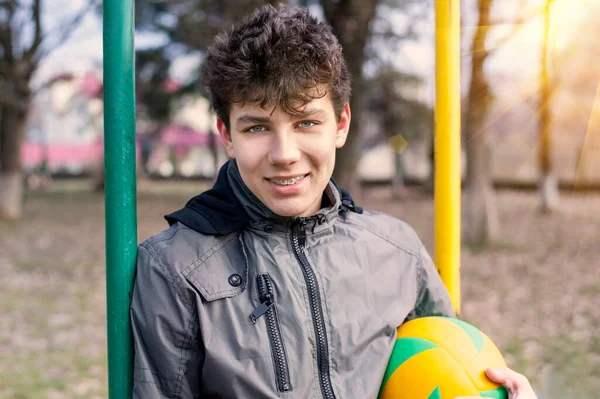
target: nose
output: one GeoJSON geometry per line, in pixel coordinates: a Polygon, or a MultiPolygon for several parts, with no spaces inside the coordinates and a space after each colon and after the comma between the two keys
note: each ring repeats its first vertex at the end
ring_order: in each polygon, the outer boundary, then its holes
{"type": "Polygon", "coordinates": [[[301,154],[298,144],[292,132],[282,132],[272,136],[272,138],[268,155],[268,160],[271,165],[284,166],[292,164],[300,160],[301,154]]]}

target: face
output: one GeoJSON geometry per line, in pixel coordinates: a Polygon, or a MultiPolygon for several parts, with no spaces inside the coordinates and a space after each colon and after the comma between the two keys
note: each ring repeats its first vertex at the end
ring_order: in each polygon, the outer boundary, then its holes
{"type": "Polygon", "coordinates": [[[320,208],[322,196],[333,172],[336,149],[342,147],[346,141],[350,120],[350,107],[346,104],[340,117],[336,117],[330,97],[327,95],[309,102],[303,109],[302,115],[298,116],[289,115],[278,108],[268,107],[263,108],[255,104],[233,105],[230,114],[230,129],[228,130],[222,120],[217,120],[217,127],[226,148],[228,155],[236,160],[243,181],[259,200],[277,215],[289,217],[311,216],[317,213],[320,208]]]}

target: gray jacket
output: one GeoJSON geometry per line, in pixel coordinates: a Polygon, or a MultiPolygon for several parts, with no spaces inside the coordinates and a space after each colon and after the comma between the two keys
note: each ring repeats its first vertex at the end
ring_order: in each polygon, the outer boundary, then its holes
{"type": "MultiPolygon", "coordinates": [[[[135,348],[133,398],[150,398],[376,398],[395,340],[396,328],[408,319],[429,315],[453,315],[448,295],[430,258],[414,231],[404,222],[378,212],[356,212],[342,203],[339,190],[331,182],[326,191],[329,204],[314,217],[293,219],[277,218],[245,189],[235,167],[230,166],[228,172],[233,195],[248,216],[247,224],[226,234],[205,234],[191,228],[195,224],[175,220],[170,228],[150,238],[139,246],[137,271],[131,309],[135,348]]],[[[216,217],[206,212],[206,220],[216,217]]]]}

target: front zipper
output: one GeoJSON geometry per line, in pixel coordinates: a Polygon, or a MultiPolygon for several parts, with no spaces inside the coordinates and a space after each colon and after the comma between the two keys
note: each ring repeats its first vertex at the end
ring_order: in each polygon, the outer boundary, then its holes
{"type": "Polygon", "coordinates": [[[251,313],[250,318],[253,323],[257,323],[258,319],[266,314],[266,319],[267,327],[275,369],[278,390],[281,392],[287,392],[292,391],[288,363],[280,329],[278,319],[276,308],[274,305],[274,298],[272,284],[269,274],[262,274],[257,276],[257,284],[259,295],[260,305],[251,313]]]}
{"type": "Polygon", "coordinates": [[[298,223],[292,228],[292,245],[294,253],[301,266],[302,270],[307,286],[312,317],[317,343],[317,358],[320,386],[324,399],[335,399],[331,381],[329,366],[329,358],[327,336],[317,280],[314,272],[304,252],[304,248],[306,241],[306,226],[307,222],[305,218],[300,218],[298,223]]]}

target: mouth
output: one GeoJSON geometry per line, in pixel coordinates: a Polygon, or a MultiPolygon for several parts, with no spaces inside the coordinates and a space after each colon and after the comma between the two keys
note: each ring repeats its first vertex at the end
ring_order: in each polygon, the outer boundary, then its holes
{"type": "Polygon", "coordinates": [[[294,185],[298,183],[308,176],[308,174],[303,174],[305,175],[301,175],[294,177],[283,179],[269,178],[265,179],[275,184],[283,186],[289,186],[294,185]]]}

